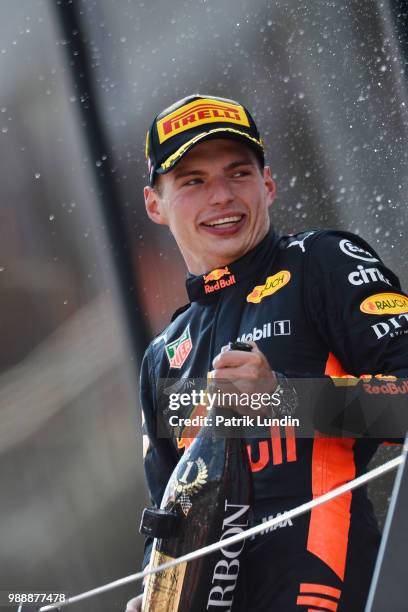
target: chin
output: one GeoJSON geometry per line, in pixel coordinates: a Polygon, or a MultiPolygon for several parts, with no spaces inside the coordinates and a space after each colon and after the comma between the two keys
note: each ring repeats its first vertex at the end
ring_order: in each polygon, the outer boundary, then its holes
{"type": "Polygon", "coordinates": [[[224,260],[228,260],[227,264],[237,259],[243,255],[247,249],[246,241],[240,240],[239,241],[235,238],[234,240],[230,240],[228,244],[218,244],[212,248],[212,252],[215,256],[219,256],[219,258],[224,260]]]}

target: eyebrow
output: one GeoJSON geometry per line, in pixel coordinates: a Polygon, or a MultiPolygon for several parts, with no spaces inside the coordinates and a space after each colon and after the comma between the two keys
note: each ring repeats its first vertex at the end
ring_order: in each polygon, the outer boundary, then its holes
{"type": "MultiPolygon", "coordinates": [[[[176,168],[174,171],[174,175],[175,179],[182,178],[188,176],[202,176],[206,174],[206,172],[202,170],[198,169],[184,169],[186,170],[176,168]]],[[[227,165],[223,170],[231,170],[237,167],[244,165],[250,165],[254,166],[255,165],[254,161],[250,158],[242,158],[242,159],[234,161],[227,165]]]]}
{"type": "Polygon", "coordinates": [[[186,176],[197,175],[201,176],[205,174],[205,172],[201,170],[197,169],[193,169],[179,170],[176,168],[174,171],[174,176],[176,179],[181,178],[186,176]]]}
{"type": "Polygon", "coordinates": [[[250,158],[242,158],[242,159],[232,162],[225,168],[226,170],[233,169],[236,167],[243,165],[255,165],[254,161],[250,158]]]}

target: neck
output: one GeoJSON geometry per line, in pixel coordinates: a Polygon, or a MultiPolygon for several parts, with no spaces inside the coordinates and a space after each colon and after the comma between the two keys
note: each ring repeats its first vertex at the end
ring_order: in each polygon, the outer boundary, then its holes
{"type": "Polygon", "coordinates": [[[250,243],[247,247],[242,249],[242,251],[232,255],[219,256],[216,254],[207,253],[205,257],[197,258],[196,254],[192,253],[187,254],[182,251],[181,252],[186,264],[189,273],[195,275],[200,275],[215,269],[227,266],[238,260],[259,245],[267,235],[270,228],[268,227],[264,233],[254,245],[250,243]]]}

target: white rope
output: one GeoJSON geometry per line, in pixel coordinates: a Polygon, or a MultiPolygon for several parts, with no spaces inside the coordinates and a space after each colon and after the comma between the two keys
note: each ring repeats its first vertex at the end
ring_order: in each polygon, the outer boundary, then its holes
{"type": "Polygon", "coordinates": [[[325,503],[345,493],[365,484],[398,467],[405,460],[405,453],[397,457],[353,480],[336,488],[329,492],[296,507],[278,516],[235,535],[186,554],[178,558],[154,568],[133,574],[80,594],[68,598],[63,602],[56,605],[47,605],[40,608],[38,612],[47,612],[51,610],[55,610],[113,589],[144,578],[149,575],[169,569],[182,563],[189,562],[241,541],[268,530],[282,522],[299,516],[320,505],[325,503]]]}

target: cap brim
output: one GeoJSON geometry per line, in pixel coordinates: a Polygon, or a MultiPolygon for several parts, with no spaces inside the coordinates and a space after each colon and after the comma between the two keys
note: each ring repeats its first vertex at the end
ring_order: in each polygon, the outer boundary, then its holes
{"type": "Polygon", "coordinates": [[[258,140],[249,134],[233,128],[221,127],[197,134],[192,138],[181,146],[156,168],[155,173],[160,174],[165,174],[173,169],[176,164],[196,145],[206,140],[217,139],[229,139],[238,141],[251,147],[264,164],[264,152],[262,140],[258,140]]]}

